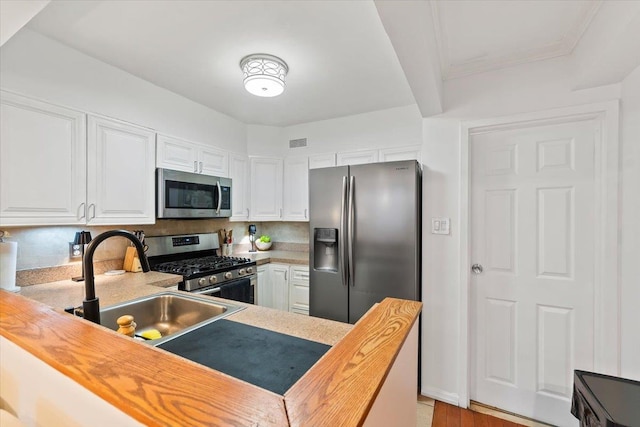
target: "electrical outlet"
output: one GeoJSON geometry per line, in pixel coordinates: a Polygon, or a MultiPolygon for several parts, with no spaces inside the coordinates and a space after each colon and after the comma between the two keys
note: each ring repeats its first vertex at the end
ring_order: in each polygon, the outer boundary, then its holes
{"type": "Polygon", "coordinates": [[[82,249],[82,245],[78,244],[74,244],[73,242],[69,242],[69,258],[72,259],[76,258],[80,258],[83,256],[82,249]]]}

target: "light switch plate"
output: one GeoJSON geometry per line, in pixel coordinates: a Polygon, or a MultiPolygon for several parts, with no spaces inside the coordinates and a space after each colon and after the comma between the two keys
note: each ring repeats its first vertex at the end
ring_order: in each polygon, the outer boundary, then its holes
{"type": "Polygon", "coordinates": [[[431,232],[433,234],[450,235],[450,218],[438,217],[433,217],[431,220],[432,227],[431,232]]]}

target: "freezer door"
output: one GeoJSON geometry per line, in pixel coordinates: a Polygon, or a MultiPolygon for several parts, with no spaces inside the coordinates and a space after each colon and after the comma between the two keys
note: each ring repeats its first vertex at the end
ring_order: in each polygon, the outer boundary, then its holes
{"type": "Polygon", "coordinates": [[[348,291],[346,270],[345,230],[346,220],[345,216],[348,176],[348,167],[314,169],[309,171],[310,253],[309,265],[310,269],[309,300],[311,316],[346,322],[348,321],[348,291]]]}
{"type": "Polygon", "coordinates": [[[351,166],[350,171],[353,185],[350,189],[353,202],[353,226],[349,233],[353,235],[352,256],[354,262],[351,268],[352,273],[349,300],[349,323],[355,323],[375,304],[387,297],[392,297],[419,301],[420,271],[419,263],[420,249],[421,176],[418,163],[414,161],[401,161],[351,166]]]}

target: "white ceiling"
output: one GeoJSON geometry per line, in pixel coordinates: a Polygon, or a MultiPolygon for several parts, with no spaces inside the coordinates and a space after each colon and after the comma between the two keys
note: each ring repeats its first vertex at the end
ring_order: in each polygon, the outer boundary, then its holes
{"type": "Polygon", "coordinates": [[[503,68],[517,64],[571,54],[602,5],[602,0],[504,0],[408,1],[404,0],[264,1],[151,0],[107,1],[54,0],[28,24],[29,28],[185,97],[250,124],[286,126],[418,103],[422,112],[438,113],[433,107],[423,108],[429,98],[441,98],[442,80],[503,68]],[[239,63],[241,58],[250,53],[268,53],[283,58],[290,67],[285,94],[275,98],[258,98],[244,91],[239,63]],[[429,64],[436,64],[440,71],[433,74],[429,64]],[[416,13],[426,18],[413,19],[416,13]]]}
{"type": "Polygon", "coordinates": [[[522,63],[552,58],[571,53],[601,5],[602,0],[580,1],[557,1],[523,0],[515,1],[493,0],[457,0],[455,1],[431,1],[434,24],[438,46],[443,78],[448,79],[506,67],[522,63]]]}
{"type": "Polygon", "coordinates": [[[169,90],[247,123],[283,126],[414,104],[413,96],[390,42],[381,24],[373,2],[363,1],[77,1],[52,1],[27,27],[169,90]],[[239,63],[242,57],[252,53],[266,53],[278,56],[286,61],[290,69],[284,94],[275,98],[258,98],[244,91],[239,63]]]}

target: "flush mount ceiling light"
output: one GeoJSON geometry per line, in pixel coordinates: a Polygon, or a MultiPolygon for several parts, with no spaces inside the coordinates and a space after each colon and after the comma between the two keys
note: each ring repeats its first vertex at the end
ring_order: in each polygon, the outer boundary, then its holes
{"type": "Polygon", "coordinates": [[[239,63],[244,75],[244,84],[247,91],[254,95],[262,97],[272,97],[277,96],[283,93],[285,85],[285,78],[288,72],[288,66],[282,59],[268,54],[252,54],[243,58],[239,63]]]}

